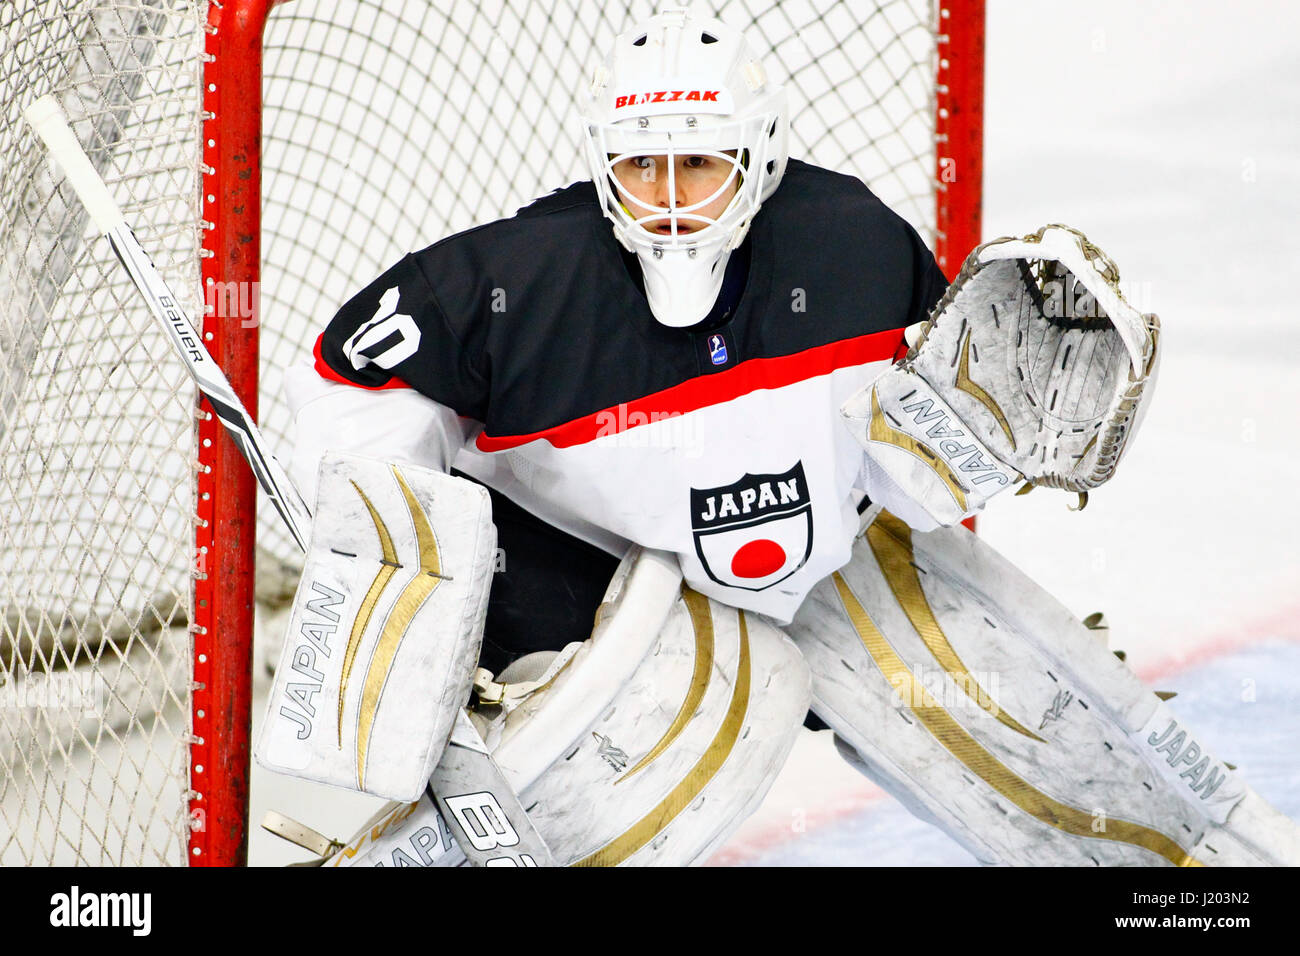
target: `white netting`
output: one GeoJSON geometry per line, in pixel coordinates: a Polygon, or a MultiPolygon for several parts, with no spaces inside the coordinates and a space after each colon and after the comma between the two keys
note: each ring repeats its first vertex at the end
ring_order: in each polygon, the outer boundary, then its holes
{"type": "MultiPolygon", "coordinates": [[[[280,393],[282,369],[308,352],[320,330],[342,303],[404,254],[458,230],[508,214],[547,191],[585,177],[573,105],[595,62],[617,33],[656,11],[656,3],[589,0],[420,0],[336,3],[331,0],[296,0],[273,10],[266,33],[263,170],[262,427],[280,445],[289,421],[280,393]]],[[[691,8],[745,30],[775,80],[789,88],[792,116],[791,155],[859,176],[931,241],[934,229],[934,89],[937,13],[931,0],[697,0],[691,8]]],[[[296,560],[292,543],[265,507],[259,531],[261,569],[296,560]]],[[[273,590],[269,574],[258,585],[273,590]]]]}
{"type": "Polygon", "coordinates": [[[181,366],[70,189],[56,187],[44,154],[19,112],[39,95],[56,93],[81,140],[168,280],[179,290],[198,292],[196,141],[201,9],[191,2],[61,2],[0,4],[0,98],[5,110],[0,136],[0,193],[4,198],[0,241],[0,607],[0,863],[146,864],[184,861],[187,831],[190,571],[194,541],[195,397],[181,366]]]}
{"type": "MultiPolygon", "coordinates": [[[[75,198],[54,185],[41,148],[18,115],[37,96],[54,91],[152,258],[197,318],[199,299],[199,126],[202,74],[204,0],[13,0],[0,3],[0,156],[0,215],[0,687],[0,865],[56,861],[113,864],[183,862],[185,855],[195,444],[193,389],[108,249],[94,234],[75,198]]],[[[292,0],[273,11],[266,31],[261,405],[264,430],[283,456],[288,418],[280,397],[281,369],[307,352],[320,329],[343,301],[404,253],[476,223],[511,213],[540,194],[584,176],[572,105],[595,57],[622,28],[654,11],[651,0],[292,0]]],[[[694,5],[748,31],[774,78],[791,89],[793,156],[857,174],[928,237],[933,235],[935,16],[932,0],[698,0],[694,5]]],[[[297,552],[263,502],[259,532],[259,591],[280,600],[290,591],[297,552]]]]}

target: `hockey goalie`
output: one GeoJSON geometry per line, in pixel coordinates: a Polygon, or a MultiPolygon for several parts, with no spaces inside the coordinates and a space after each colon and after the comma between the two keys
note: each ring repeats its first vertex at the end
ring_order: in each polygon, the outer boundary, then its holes
{"type": "Polygon", "coordinates": [[[994,497],[1041,485],[1085,497],[1111,477],[1134,438],[1156,381],[1161,328],[1122,298],[1117,267],[1081,234],[1062,225],[980,246],[949,287],[919,236],[858,180],[787,157],[787,103],[736,30],[673,8],[621,36],[578,97],[590,180],[557,190],[507,219],[452,236],[404,258],[344,305],[318,339],[313,360],[286,376],[297,427],[294,474],[314,508],[313,539],[258,752],[266,765],[394,800],[344,845],[280,824],[328,865],[453,865],[519,844],[502,801],[525,812],[550,861],[560,865],[687,864],[705,860],[761,802],[803,725],[830,729],[844,758],[987,864],[1252,865],[1300,863],[1300,835],[1082,623],[960,524],[994,497]],[[469,758],[494,768],[493,783],[468,794],[440,792],[469,707],[469,758]]]}

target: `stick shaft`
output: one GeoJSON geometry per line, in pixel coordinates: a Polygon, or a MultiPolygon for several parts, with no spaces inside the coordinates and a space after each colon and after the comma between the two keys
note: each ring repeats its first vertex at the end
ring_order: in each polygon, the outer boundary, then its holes
{"type": "Polygon", "coordinates": [[[256,478],[301,549],[306,550],[311,519],[309,510],[282,466],[271,453],[264,438],[221,369],[207,351],[191,319],[139,243],[102,180],[80,146],[53,97],[42,97],[24,112],[101,230],[105,233],[117,257],[159,323],[164,327],[176,351],[185,359],[187,369],[250,466],[256,478]]]}
{"type": "Polygon", "coordinates": [[[204,347],[191,321],[126,224],[122,222],[107,234],[114,251],[156,318],[165,327],[176,350],[184,356],[189,373],[211,405],[215,413],[250,466],[259,485],[265,492],[301,549],[306,550],[311,520],[310,512],[284,469],[270,452],[267,443],[223,372],[204,347]]]}

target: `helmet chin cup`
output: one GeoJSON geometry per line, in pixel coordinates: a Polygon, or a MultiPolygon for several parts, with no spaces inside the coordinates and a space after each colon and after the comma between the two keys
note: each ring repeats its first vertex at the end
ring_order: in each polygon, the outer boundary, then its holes
{"type": "Polygon", "coordinates": [[[704,255],[698,248],[654,249],[637,248],[636,252],[642,268],[647,299],[653,315],[660,324],[673,328],[682,328],[694,325],[707,317],[718,297],[730,255],[730,249],[715,243],[709,255],[704,255]]]}

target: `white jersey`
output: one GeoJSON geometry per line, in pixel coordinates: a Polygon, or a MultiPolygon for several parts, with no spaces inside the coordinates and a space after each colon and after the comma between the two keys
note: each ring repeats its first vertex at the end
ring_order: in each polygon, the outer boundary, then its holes
{"type": "Polygon", "coordinates": [[[902,329],[926,316],[946,284],[917,235],[856,180],[793,161],[779,190],[765,205],[751,228],[748,278],[733,310],[706,325],[674,330],[655,322],[587,183],[558,192],[506,220],[460,234],[401,261],[341,309],[318,343],[314,365],[289,376],[299,431],[295,468],[301,475],[327,447],[454,468],[488,485],[552,525],[618,555],[632,542],[678,554],[687,583],[717,600],[788,622],[812,586],[848,561],[863,492],[908,516],[907,503],[865,471],[865,455],[837,412],[845,400],[890,365],[902,346],[902,329]]]}

